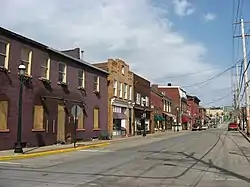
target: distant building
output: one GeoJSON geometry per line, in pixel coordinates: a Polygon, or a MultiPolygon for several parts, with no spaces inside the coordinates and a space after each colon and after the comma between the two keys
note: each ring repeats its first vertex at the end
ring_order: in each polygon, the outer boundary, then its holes
{"type": "Polygon", "coordinates": [[[190,107],[187,101],[187,98],[186,91],[179,86],[174,86],[169,83],[167,86],[160,86],[158,87],[160,92],[162,93],[163,91],[172,101],[173,111],[174,115],[178,115],[179,120],[178,118],[180,128],[184,130],[187,130],[191,119],[190,120],[189,111],[189,107],[190,107]]]}
{"type": "Polygon", "coordinates": [[[129,66],[126,62],[120,59],[108,59],[108,61],[103,63],[97,63],[93,65],[109,72],[108,81],[108,97],[107,99],[109,103],[108,111],[109,125],[109,132],[113,134],[113,136],[118,136],[123,135],[125,129],[128,134],[134,134],[133,130],[134,112],[133,108],[135,103],[134,104],[133,85],[134,82],[133,77],[133,73],[130,71],[129,66]]]}
{"type": "Polygon", "coordinates": [[[191,125],[192,125],[197,122],[199,121],[199,123],[201,119],[200,118],[199,111],[199,107],[200,99],[199,98],[195,96],[187,95],[188,104],[190,105],[191,111],[191,125]]]}

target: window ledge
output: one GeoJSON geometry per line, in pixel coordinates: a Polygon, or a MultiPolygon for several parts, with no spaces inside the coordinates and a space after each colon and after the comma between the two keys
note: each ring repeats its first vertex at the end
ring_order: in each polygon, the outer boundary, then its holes
{"type": "Polygon", "coordinates": [[[93,131],[100,131],[102,129],[98,128],[94,128],[93,131]]]}
{"type": "Polygon", "coordinates": [[[64,87],[68,86],[67,83],[59,81],[58,80],[57,84],[64,87]]]}
{"type": "Polygon", "coordinates": [[[100,94],[100,91],[96,90],[92,91],[96,94],[100,94]]]}
{"type": "Polygon", "coordinates": [[[51,84],[51,81],[48,79],[43,77],[39,77],[38,79],[43,82],[45,82],[51,84]]]}
{"type": "Polygon", "coordinates": [[[44,129],[32,129],[32,132],[44,132],[46,130],[44,129]]]}
{"type": "Polygon", "coordinates": [[[85,129],[77,129],[77,132],[81,131],[85,131],[85,129]]]}
{"type": "Polygon", "coordinates": [[[8,129],[2,129],[1,131],[0,129],[0,133],[7,133],[11,131],[8,129]]]}
{"type": "Polygon", "coordinates": [[[78,86],[78,90],[85,91],[85,88],[82,86],[78,86]]]}
{"type": "Polygon", "coordinates": [[[9,73],[11,72],[6,68],[2,66],[0,66],[0,72],[9,73]]]}

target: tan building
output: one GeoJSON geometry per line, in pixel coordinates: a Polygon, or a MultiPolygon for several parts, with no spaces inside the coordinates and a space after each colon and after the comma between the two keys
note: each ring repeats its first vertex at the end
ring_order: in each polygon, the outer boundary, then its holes
{"type": "Polygon", "coordinates": [[[108,115],[109,113],[108,120],[108,129],[110,133],[114,136],[119,135],[124,135],[124,129],[126,129],[127,134],[133,134],[133,127],[132,129],[134,118],[134,113],[133,108],[134,104],[133,97],[134,99],[133,92],[133,74],[130,70],[128,65],[123,60],[117,59],[108,59],[108,62],[93,64],[96,66],[105,70],[109,72],[108,81],[108,100],[109,104],[108,115]]]}

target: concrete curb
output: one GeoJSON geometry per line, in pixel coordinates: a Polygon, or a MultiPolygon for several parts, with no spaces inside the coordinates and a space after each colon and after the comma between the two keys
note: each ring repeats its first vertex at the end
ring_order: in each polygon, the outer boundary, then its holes
{"type": "Polygon", "coordinates": [[[250,139],[242,130],[238,130],[245,138],[250,144],[250,139]]]}
{"type": "Polygon", "coordinates": [[[90,145],[80,146],[79,146],[75,148],[69,147],[71,148],[65,148],[53,150],[43,151],[34,153],[30,153],[18,155],[2,156],[0,156],[0,161],[16,160],[21,159],[31,158],[45,156],[57,154],[69,152],[71,152],[84,149],[90,148],[94,148],[103,147],[108,145],[111,143],[105,142],[103,143],[98,143],[90,145]]]}

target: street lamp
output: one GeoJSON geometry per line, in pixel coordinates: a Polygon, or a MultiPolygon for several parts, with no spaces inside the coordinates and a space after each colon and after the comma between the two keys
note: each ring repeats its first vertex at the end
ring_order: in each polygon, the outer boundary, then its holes
{"type": "Polygon", "coordinates": [[[145,121],[146,117],[146,100],[144,97],[142,100],[144,109],[141,121],[143,128],[143,137],[147,136],[146,135],[146,125],[145,121]]]}
{"type": "Polygon", "coordinates": [[[20,77],[20,83],[19,96],[18,113],[18,120],[17,137],[17,141],[15,146],[14,153],[23,153],[22,144],[22,103],[23,87],[23,80],[25,73],[26,69],[25,65],[21,64],[18,68],[20,77]]]}
{"type": "Polygon", "coordinates": [[[177,131],[179,131],[179,108],[178,107],[176,108],[177,112],[177,131]]]}

